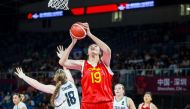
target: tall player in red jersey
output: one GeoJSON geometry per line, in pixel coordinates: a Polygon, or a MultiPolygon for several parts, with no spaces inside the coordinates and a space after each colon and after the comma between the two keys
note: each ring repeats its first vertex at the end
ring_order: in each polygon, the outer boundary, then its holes
{"type": "Polygon", "coordinates": [[[112,79],[113,73],[110,68],[111,53],[111,49],[102,41],[91,33],[89,27],[88,23],[82,23],[82,25],[86,28],[88,37],[92,39],[95,43],[95,44],[90,45],[88,49],[88,59],[86,60],[74,60],[68,59],[70,53],[77,41],[77,39],[72,38],[72,41],[68,48],[64,51],[64,55],[62,57],[59,61],[59,64],[70,69],[80,70],[82,74],[82,78],[81,82],[82,88],[82,109],[113,109],[113,102],[112,83],[112,79]]]}

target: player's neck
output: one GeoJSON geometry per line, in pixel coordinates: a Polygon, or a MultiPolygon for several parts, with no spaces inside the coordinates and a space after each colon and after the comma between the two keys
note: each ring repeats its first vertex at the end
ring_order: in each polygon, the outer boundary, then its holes
{"type": "Polygon", "coordinates": [[[97,55],[92,55],[94,56],[89,56],[88,61],[89,62],[93,64],[97,64],[99,61],[99,56],[97,55]]]}
{"type": "Polygon", "coordinates": [[[18,104],[14,104],[17,106],[18,106],[20,102],[16,103],[18,104]]]}
{"type": "Polygon", "coordinates": [[[151,104],[149,103],[151,102],[144,102],[144,106],[145,104],[146,106],[151,104]]]}
{"type": "Polygon", "coordinates": [[[124,96],[122,95],[120,96],[115,96],[116,100],[118,101],[122,100],[124,96]]]}

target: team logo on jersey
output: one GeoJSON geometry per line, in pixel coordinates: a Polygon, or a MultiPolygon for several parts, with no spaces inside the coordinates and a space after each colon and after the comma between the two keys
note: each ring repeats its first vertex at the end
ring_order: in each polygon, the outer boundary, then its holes
{"type": "Polygon", "coordinates": [[[89,71],[98,71],[102,70],[98,67],[99,68],[88,68],[89,71]]]}
{"type": "Polygon", "coordinates": [[[124,101],[122,101],[122,105],[124,105],[124,101]]]}

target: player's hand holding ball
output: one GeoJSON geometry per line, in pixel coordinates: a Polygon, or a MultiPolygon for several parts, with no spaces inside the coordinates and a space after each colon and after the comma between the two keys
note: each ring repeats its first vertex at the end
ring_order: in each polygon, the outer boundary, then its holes
{"type": "Polygon", "coordinates": [[[85,23],[82,23],[82,24],[85,29],[88,36],[92,35],[91,34],[90,27],[89,29],[89,25],[86,21],[85,23]]]}
{"type": "Polygon", "coordinates": [[[87,34],[87,30],[85,24],[85,23],[84,23],[79,22],[75,23],[71,26],[70,31],[70,35],[73,40],[73,38],[79,40],[85,38],[87,34]]]}

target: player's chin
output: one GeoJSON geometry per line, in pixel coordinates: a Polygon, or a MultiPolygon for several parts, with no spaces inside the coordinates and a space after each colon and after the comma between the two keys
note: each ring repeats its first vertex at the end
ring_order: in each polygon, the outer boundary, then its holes
{"type": "Polygon", "coordinates": [[[151,101],[149,100],[143,100],[147,103],[151,101]]]}
{"type": "Polygon", "coordinates": [[[17,102],[13,101],[14,104],[17,104],[15,103],[17,102]]]}
{"type": "Polygon", "coordinates": [[[121,95],[121,93],[117,92],[114,94],[117,96],[121,95]]]}

